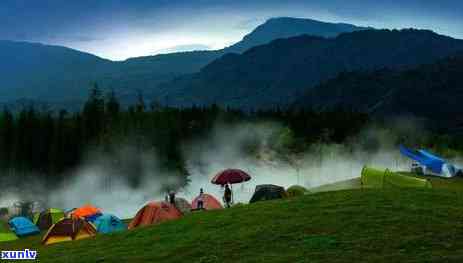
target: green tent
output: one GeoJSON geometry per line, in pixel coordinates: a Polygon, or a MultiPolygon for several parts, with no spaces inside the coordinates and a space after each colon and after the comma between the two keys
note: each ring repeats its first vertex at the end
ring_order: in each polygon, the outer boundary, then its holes
{"type": "Polygon", "coordinates": [[[301,196],[309,193],[309,192],[305,187],[298,185],[294,185],[287,188],[286,192],[289,198],[290,197],[301,196]]]}
{"type": "Polygon", "coordinates": [[[255,191],[249,203],[253,203],[259,201],[271,200],[275,199],[279,199],[287,197],[287,194],[284,188],[280,186],[270,184],[266,184],[264,185],[257,185],[255,189],[255,191]]]}
{"type": "Polygon", "coordinates": [[[403,175],[396,173],[391,172],[388,170],[386,170],[385,181],[385,186],[402,187],[406,187],[427,188],[432,188],[432,186],[429,180],[410,176],[403,175]]]}
{"type": "Polygon", "coordinates": [[[432,188],[431,184],[428,180],[414,177],[410,176],[403,175],[389,171],[388,169],[384,170],[380,170],[371,168],[365,166],[362,170],[361,175],[361,181],[362,187],[367,188],[376,188],[399,187],[427,188],[432,188]]]}
{"type": "Polygon", "coordinates": [[[0,221],[0,242],[4,242],[11,241],[19,239],[18,238],[9,228],[5,222],[0,221]]]}
{"type": "Polygon", "coordinates": [[[362,187],[375,188],[381,188],[383,187],[385,171],[383,171],[371,168],[365,166],[362,170],[361,175],[361,181],[362,187]]]}
{"type": "Polygon", "coordinates": [[[45,230],[49,229],[52,225],[56,223],[60,220],[65,217],[65,215],[63,211],[59,209],[54,208],[50,208],[38,214],[34,214],[34,224],[36,224],[41,230],[45,230]]]}
{"type": "Polygon", "coordinates": [[[0,242],[4,242],[16,240],[18,239],[16,235],[13,233],[0,233],[0,242]]]}

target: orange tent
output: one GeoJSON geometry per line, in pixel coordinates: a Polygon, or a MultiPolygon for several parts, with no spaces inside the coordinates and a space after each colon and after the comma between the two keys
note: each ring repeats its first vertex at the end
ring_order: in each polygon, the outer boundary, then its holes
{"type": "Polygon", "coordinates": [[[91,205],[85,205],[83,206],[78,208],[73,211],[72,214],[73,217],[81,217],[86,218],[94,216],[100,214],[101,216],[101,210],[91,205]]]}
{"type": "Polygon", "coordinates": [[[136,215],[129,224],[128,229],[131,229],[139,226],[143,226],[160,223],[160,222],[178,219],[182,216],[182,213],[175,207],[169,203],[165,202],[150,202],[140,209],[136,215]]]}
{"type": "MultiPolygon", "coordinates": [[[[213,196],[209,194],[203,194],[203,208],[206,210],[222,209],[223,207],[221,203],[213,196]]],[[[192,208],[193,210],[198,209],[198,202],[199,196],[192,201],[192,208]]]]}

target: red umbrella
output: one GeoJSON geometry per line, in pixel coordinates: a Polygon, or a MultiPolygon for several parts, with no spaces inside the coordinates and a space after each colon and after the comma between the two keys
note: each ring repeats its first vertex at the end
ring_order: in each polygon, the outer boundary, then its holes
{"type": "Polygon", "coordinates": [[[239,169],[227,169],[223,171],[222,171],[215,175],[213,179],[212,178],[211,183],[219,185],[232,184],[248,181],[251,179],[251,176],[245,172],[239,169]]]}

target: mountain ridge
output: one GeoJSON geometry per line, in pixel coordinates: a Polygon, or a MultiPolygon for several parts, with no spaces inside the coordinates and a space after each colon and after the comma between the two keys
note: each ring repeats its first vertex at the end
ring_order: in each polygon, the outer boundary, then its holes
{"type": "Polygon", "coordinates": [[[313,87],[324,81],[334,77],[341,72],[357,70],[371,70],[385,67],[396,68],[410,68],[445,57],[459,50],[463,50],[463,41],[440,35],[428,30],[407,29],[403,30],[388,30],[364,30],[341,34],[335,38],[327,38],[304,35],[291,38],[274,40],[271,43],[251,48],[242,54],[227,54],[207,65],[198,73],[182,77],[164,85],[162,89],[163,94],[156,95],[167,97],[171,106],[181,106],[217,104],[225,106],[241,108],[251,108],[284,106],[306,89],[313,87]]]}
{"type": "MultiPolygon", "coordinates": [[[[6,102],[24,98],[27,99],[46,100],[52,103],[67,101],[84,100],[92,83],[96,82],[102,87],[115,90],[124,104],[135,102],[139,91],[148,94],[156,93],[159,84],[183,75],[198,72],[202,67],[229,52],[243,52],[247,44],[241,44],[239,48],[233,47],[212,51],[196,51],[155,55],[127,59],[123,61],[111,61],[85,52],[79,51],[69,54],[73,49],[64,47],[40,44],[33,44],[33,51],[26,49],[24,44],[18,44],[23,50],[13,51],[9,48],[0,47],[0,56],[5,57],[10,56],[8,60],[0,61],[0,68],[10,68],[9,74],[0,80],[0,102],[6,102]],[[87,65],[78,66],[71,63],[67,63],[64,57],[62,62],[56,58],[60,55],[72,57],[80,55],[89,60],[87,65]],[[29,60],[22,61],[22,68],[11,66],[12,62],[21,62],[14,56],[25,57],[29,55],[29,60]],[[36,54],[42,54],[41,59],[36,59],[36,54]],[[48,57],[43,56],[54,51],[48,57]],[[43,49],[48,50],[44,54],[43,49]],[[36,61],[30,64],[30,60],[36,61]]],[[[315,20],[293,19],[294,23],[314,23],[315,20]]],[[[329,27],[335,25],[316,21],[321,24],[329,27]]],[[[244,38],[252,38],[254,30],[244,38]]],[[[269,28],[266,21],[260,28],[269,28]]],[[[268,20],[272,23],[281,19],[268,20]]],[[[285,24],[290,23],[286,17],[285,24]]],[[[259,43],[268,41],[264,39],[259,43]]]]}

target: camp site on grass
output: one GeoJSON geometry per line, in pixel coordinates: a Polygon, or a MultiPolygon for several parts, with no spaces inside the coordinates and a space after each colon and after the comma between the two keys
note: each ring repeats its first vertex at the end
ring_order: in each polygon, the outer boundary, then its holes
{"type": "MultiPolygon", "coordinates": [[[[0,242],[13,245],[17,242],[21,242],[24,236],[38,235],[40,229],[45,231],[42,235],[40,244],[47,246],[40,250],[46,253],[48,248],[54,250],[55,244],[71,241],[75,242],[87,239],[90,246],[93,241],[98,245],[99,235],[124,233],[134,231],[151,231],[150,225],[162,232],[164,228],[168,229],[169,225],[163,223],[172,222],[170,226],[175,226],[175,221],[180,220],[184,217],[186,221],[195,220],[202,217],[213,219],[216,213],[208,215],[208,210],[224,209],[222,203],[211,194],[202,193],[203,207],[202,213],[190,213],[190,211],[198,211],[198,195],[190,202],[184,198],[176,197],[174,205],[168,202],[160,201],[152,201],[147,203],[136,213],[127,226],[123,220],[112,214],[104,213],[101,209],[89,204],[73,209],[66,213],[57,208],[50,208],[34,214],[32,221],[24,217],[16,217],[10,220],[9,226],[0,230],[0,242]]],[[[406,192],[416,189],[430,190],[435,189],[450,189],[459,185],[463,188],[463,180],[459,180],[460,177],[449,178],[433,175],[399,171],[394,172],[388,169],[381,169],[364,166],[359,174],[358,185],[342,182],[336,183],[325,189],[333,189],[347,191],[365,191],[365,195],[371,191],[400,191],[394,193],[400,196],[402,189],[408,189],[406,192]]],[[[288,202],[297,202],[301,198],[317,198],[320,191],[315,189],[309,189],[301,185],[293,185],[286,188],[271,184],[256,185],[249,203],[258,209],[260,204],[264,205],[268,201],[276,202],[271,206],[276,206],[280,209],[284,209],[278,201],[284,198],[288,202]]],[[[215,175],[231,175],[235,182],[245,182],[246,175],[239,170],[225,170],[215,175]]],[[[320,235],[315,242],[320,242],[329,247],[331,243],[336,242],[333,237],[320,235]]],[[[244,208],[241,204],[230,210],[230,213],[239,213],[232,217],[239,216],[244,208]]],[[[223,182],[229,184],[231,180],[223,182]]]]}

